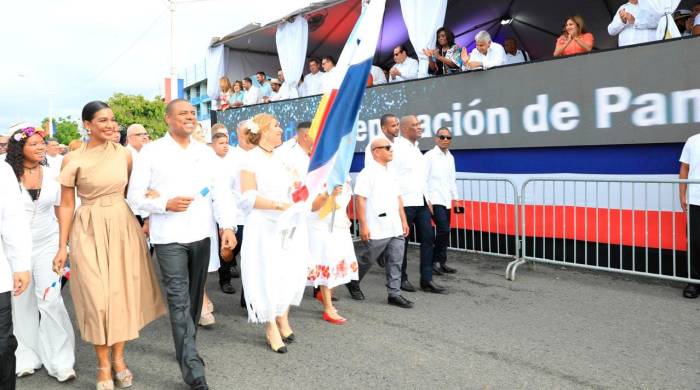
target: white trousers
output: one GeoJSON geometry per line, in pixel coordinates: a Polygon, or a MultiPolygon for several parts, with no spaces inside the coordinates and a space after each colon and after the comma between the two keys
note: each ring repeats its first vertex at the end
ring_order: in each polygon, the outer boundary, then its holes
{"type": "Polygon", "coordinates": [[[61,294],[61,288],[58,276],[52,270],[52,263],[58,247],[58,238],[57,234],[46,239],[38,240],[33,240],[31,281],[26,291],[18,297],[14,297],[12,302],[13,312],[14,334],[18,343],[18,347],[15,353],[16,357],[16,373],[28,369],[39,369],[43,364],[50,375],[55,376],[73,369],[75,361],[75,338],[73,328],[61,294]],[[50,288],[44,299],[44,290],[56,281],[56,286],[50,288]]]}

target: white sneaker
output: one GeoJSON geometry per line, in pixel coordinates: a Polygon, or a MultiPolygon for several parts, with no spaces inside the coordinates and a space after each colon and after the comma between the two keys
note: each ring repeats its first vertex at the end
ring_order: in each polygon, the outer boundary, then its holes
{"type": "Polygon", "coordinates": [[[77,378],[77,376],[74,370],[70,369],[65,371],[57,373],[58,374],[54,377],[59,381],[57,382],[65,382],[77,378]]]}
{"type": "Polygon", "coordinates": [[[17,374],[16,374],[18,378],[25,377],[32,375],[35,373],[35,369],[33,368],[25,368],[27,369],[22,369],[17,372],[17,374]]]}
{"type": "Polygon", "coordinates": [[[208,314],[204,314],[200,316],[199,325],[205,327],[209,327],[215,324],[215,318],[213,314],[209,313],[208,314]]]}

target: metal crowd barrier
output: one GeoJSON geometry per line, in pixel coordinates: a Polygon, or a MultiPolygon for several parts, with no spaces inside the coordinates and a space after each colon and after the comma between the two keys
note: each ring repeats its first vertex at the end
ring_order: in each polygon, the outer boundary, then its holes
{"type": "Polygon", "coordinates": [[[520,197],[521,233],[522,250],[520,258],[507,265],[506,279],[514,280],[517,267],[526,262],[536,262],[650,277],[683,282],[700,282],[690,277],[691,249],[688,238],[700,233],[690,231],[689,214],[681,209],[679,199],[679,184],[700,185],[700,181],[678,180],[616,180],[594,179],[534,178],[523,183],[520,197]]]}

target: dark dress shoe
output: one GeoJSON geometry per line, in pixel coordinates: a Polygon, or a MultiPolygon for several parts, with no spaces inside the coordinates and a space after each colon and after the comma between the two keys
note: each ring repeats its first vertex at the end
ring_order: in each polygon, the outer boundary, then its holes
{"type": "Polygon", "coordinates": [[[453,274],[457,272],[457,270],[453,268],[448,266],[445,264],[441,264],[440,267],[439,266],[441,272],[445,274],[453,274]]]}
{"type": "Polygon", "coordinates": [[[236,290],[235,289],[231,284],[232,283],[227,283],[220,285],[222,292],[223,292],[227,294],[235,294],[236,290]]]}
{"type": "Polygon", "coordinates": [[[401,282],[401,290],[408,292],[416,292],[416,288],[412,285],[410,281],[406,280],[401,282]]]}
{"type": "Polygon", "coordinates": [[[414,304],[413,302],[412,302],[400,295],[396,296],[389,296],[388,299],[388,303],[391,305],[397,306],[399,307],[408,309],[409,308],[413,308],[414,304]]]}
{"type": "Polygon", "coordinates": [[[359,286],[359,283],[355,284],[351,282],[351,283],[346,284],[346,286],[350,294],[352,299],[357,300],[363,300],[365,299],[364,295],[359,286]]]}
{"type": "Polygon", "coordinates": [[[686,298],[692,299],[697,298],[700,292],[698,290],[698,286],[694,284],[688,284],[684,290],[682,295],[686,298]]]}
{"type": "Polygon", "coordinates": [[[428,281],[428,282],[421,281],[420,285],[422,291],[427,292],[439,294],[447,294],[447,291],[445,287],[440,286],[436,284],[432,281],[428,281]]]}
{"type": "Polygon", "coordinates": [[[204,377],[199,377],[201,378],[196,378],[190,385],[190,389],[193,390],[208,390],[209,388],[204,377]]]}
{"type": "Polygon", "coordinates": [[[436,262],[433,266],[433,272],[432,270],[433,275],[443,275],[443,273],[439,264],[437,263],[436,262]]]}

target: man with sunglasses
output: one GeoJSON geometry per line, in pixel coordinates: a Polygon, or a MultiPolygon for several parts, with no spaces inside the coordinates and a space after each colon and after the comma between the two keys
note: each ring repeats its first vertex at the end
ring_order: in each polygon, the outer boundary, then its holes
{"type": "Polygon", "coordinates": [[[455,269],[446,265],[447,257],[447,249],[450,231],[450,219],[452,200],[457,199],[456,174],[455,161],[449,150],[452,138],[450,130],[445,126],[437,130],[435,139],[436,146],[425,154],[426,166],[426,191],[428,200],[432,205],[432,216],[436,226],[436,234],[433,252],[433,273],[440,275],[444,273],[456,273],[455,269]]]}
{"type": "Polygon", "coordinates": [[[359,220],[361,243],[357,252],[357,257],[359,265],[359,280],[350,282],[346,285],[353,299],[363,300],[364,296],[360,288],[360,282],[371,267],[373,262],[382,255],[385,259],[385,271],[388,293],[388,304],[404,308],[413,308],[413,303],[401,295],[401,263],[408,229],[398,182],[395,176],[388,167],[388,163],[393,159],[392,143],[384,138],[375,138],[370,145],[372,158],[376,163],[367,165],[358,175],[354,191],[357,196],[357,215],[359,220]]]}
{"type": "Polygon", "coordinates": [[[390,83],[414,79],[418,77],[418,61],[412,58],[408,57],[407,50],[403,44],[398,46],[393,49],[393,57],[396,64],[389,70],[390,83]]]}

